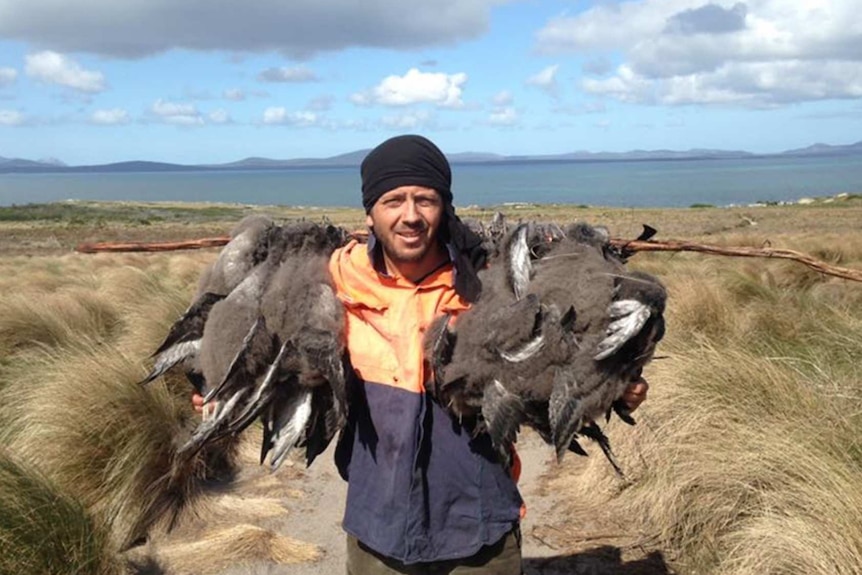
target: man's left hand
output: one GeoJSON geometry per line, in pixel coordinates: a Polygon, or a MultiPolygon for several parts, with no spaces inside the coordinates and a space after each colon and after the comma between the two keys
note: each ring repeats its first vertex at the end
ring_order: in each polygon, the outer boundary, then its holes
{"type": "Polygon", "coordinates": [[[649,387],[648,382],[642,377],[629,384],[621,398],[630,412],[634,411],[646,400],[649,387]]]}

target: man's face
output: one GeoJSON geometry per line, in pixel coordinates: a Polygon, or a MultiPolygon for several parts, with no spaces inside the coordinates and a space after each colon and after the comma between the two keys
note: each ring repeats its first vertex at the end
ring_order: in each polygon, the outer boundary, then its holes
{"type": "Polygon", "coordinates": [[[434,189],[418,186],[403,186],[384,193],[373,206],[367,217],[366,222],[382,245],[385,254],[389,260],[397,265],[402,263],[415,264],[419,263],[435,249],[438,230],[443,219],[444,209],[441,197],[434,189]]]}

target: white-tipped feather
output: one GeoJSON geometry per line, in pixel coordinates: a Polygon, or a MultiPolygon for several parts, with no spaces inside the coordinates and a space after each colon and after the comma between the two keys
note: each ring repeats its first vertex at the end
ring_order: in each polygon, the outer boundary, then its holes
{"type": "Polygon", "coordinates": [[[214,409],[212,426],[216,427],[228,418],[230,414],[239,402],[247,393],[245,389],[241,389],[227,400],[223,402],[216,402],[216,406],[214,409]]]}
{"type": "Polygon", "coordinates": [[[638,300],[628,299],[626,300],[621,300],[613,302],[608,308],[608,313],[610,318],[615,319],[630,315],[639,311],[646,305],[638,300]]]}
{"type": "Polygon", "coordinates": [[[162,352],[157,358],[152,371],[152,378],[158,377],[167,371],[172,367],[187,358],[195,356],[200,350],[201,341],[198,339],[179,343],[162,352]]]}
{"type": "Polygon", "coordinates": [[[512,286],[516,299],[521,300],[526,294],[529,285],[532,268],[530,260],[530,252],[527,240],[527,234],[528,230],[526,225],[522,225],[518,230],[510,245],[509,260],[509,269],[512,286]]]}
{"type": "Polygon", "coordinates": [[[259,403],[264,396],[264,394],[270,390],[273,384],[273,379],[291,342],[285,342],[281,347],[277,355],[267,370],[266,375],[256,389],[254,394],[248,402],[245,408],[235,419],[234,424],[244,419],[255,410],[260,408],[259,403]]]}
{"type": "Polygon", "coordinates": [[[598,344],[594,359],[599,360],[605,359],[617,351],[628,341],[640,332],[648,320],[651,314],[649,306],[636,300],[622,300],[609,305],[609,316],[616,319],[607,328],[607,337],[598,344]]]}
{"type": "Polygon", "coordinates": [[[531,358],[544,347],[545,340],[544,335],[539,335],[520,348],[511,352],[507,352],[502,350],[498,350],[499,355],[505,360],[512,363],[517,363],[525,361],[531,358]]]}
{"type": "Polygon", "coordinates": [[[279,467],[289,452],[301,439],[311,415],[312,401],[312,392],[310,390],[301,392],[294,401],[286,407],[285,413],[292,414],[282,426],[274,431],[271,461],[271,467],[274,471],[279,467]]]}

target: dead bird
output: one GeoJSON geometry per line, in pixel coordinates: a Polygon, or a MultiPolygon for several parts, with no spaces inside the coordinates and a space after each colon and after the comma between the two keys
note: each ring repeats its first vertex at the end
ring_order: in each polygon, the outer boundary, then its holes
{"type": "Polygon", "coordinates": [[[216,402],[214,416],[201,424],[181,450],[179,455],[191,455],[207,443],[223,436],[238,434],[260,416],[264,424],[262,460],[270,453],[273,468],[277,468],[292,447],[305,445],[308,464],[323,450],[343,423],[346,413],[342,362],[343,350],[343,314],[329,281],[327,265],[330,254],[346,240],[346,232],[334,226],[302,222],[279,227],[271,236],[267,259],[250,273],[225,299],[214,306],[204,330],[200,355],[203,374],[209,389],[204,402],[216,402]]]}
{"type": "Polygon", "coordinates": [[[595,422],[615,411],[627,422],[634,423],[619,400],[628,384],[639,377],[664,332],[665,290],[657,279],[644,273],[627,271],[622,258],[609,246],[607,232],[581,223],[563,229],[552,224],[521,224],[500,241],[497,256],[480,275],[484,287],[479,302],[453,320],[444,317],[436,322],[426,338],[426,353],[436,378],[431,391],[460,421],[473,422],[475,432],[487,431],[504,461],[521,425],[532,426],[556,451],[558,459],[568,450],[584,453],[576,439],[583,435],[597,440],[616,469],[607,439],[595,422]]]}
{"type": "Polygon", "coordinates": [[[204,380],[197,360],[200,349],[204,326],[213,306],[224,298],[240,284],[250,271],[266,259],[269,244],[268,235],[276,226],[269,218],[254,215],[243,218],[230,233],[231,240],[226,244],[215,261],[205,269],[198,283],[197,291],[191,305],[171,327],[167,336],[152,355],[155,360],[153,368],[140,383],[147,384],[159,377],[178,364],[183,365],[186,375],[199,394],[204,392],[204,380]]]}

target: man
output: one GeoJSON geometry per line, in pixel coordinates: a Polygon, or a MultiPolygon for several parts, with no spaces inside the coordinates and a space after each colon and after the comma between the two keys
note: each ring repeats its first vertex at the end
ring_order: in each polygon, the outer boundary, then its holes
{"type": "MultiPolygon", "coordinates": [[[[412,135],[391,138],[374,149],[361,164],[362,197],[370,232],[368,244],[353,242],[335,252],[330,261],[331,276],[346,313],[346,343],[351,366],[349,377],[349,421],[336,449],[336,464],[349,485],[343,526],[347,534],[347,575],[410,574],[470,574],[521,575],[519,523],[522,503],[515,479],[497,457],[486,434],[474,438],[424,391],[432,375],[423,357],[423,336],[435,318],[444,313],[458,315],[480,296],[481,285],[475,272],[485,264],[479,238],[460,222],[454,211],[449,164],[442,152],[426,138],[412,135]]],[[[632,410],[645,399],[647,382],[631,385],[625,398],[632,410]]]]}
{"type": "MultiPolygon", "coordinates": [[[[413,135],[391,138],[374,149],[361,164],[362,194],[369,234],[369,244],[352,243],[334,253],[329,266],[339,297],[347,311],[347,346],[353,370],[350,423],[338,446],[336,461],[349,486],[343,526],[348,534],[348,575],[392,574],[521,574],[519,523],[522,502],[514,479],[497,458],[486,435],[474,438],[424,391],[431,375],[422,355],[422,338],[434,319],[444,313],[459,314],[478,298],[481,286],[475,272],[485,263],[479,240],[454,214],[450,166],[442,152],[428,139],[413,135]]],[[[645,398],[647,384],[641,381],[630,387],[625,399],[633,409],[645,398]]]]}

